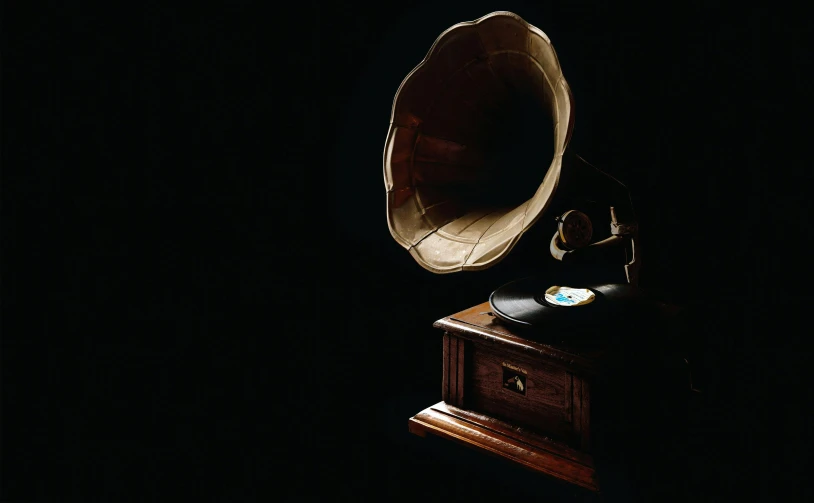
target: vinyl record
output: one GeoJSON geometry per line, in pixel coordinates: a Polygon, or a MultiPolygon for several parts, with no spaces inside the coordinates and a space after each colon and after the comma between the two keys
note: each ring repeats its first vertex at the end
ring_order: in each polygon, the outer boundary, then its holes
{"type": "Polygon", "coordinates": [[[499,288],[492,293],[489,300],[491,308],[496,317],[513,325],[531,328],[556,327],[566,329],[559,332],[565,335],[571,334],[577,336],[592,328],[612,322],[626,319],[633,315],[649,315],[657,312],[663,304],[647,296],[637,287],[621,283],[584,285],[563,284],[538,277],[530,277],[511,282],[499,288]],[[581,305],[563,306],[547,301],[545,294],[553,286],[560,286],[587,289],[595,295],[592,301],[581,305]]]}

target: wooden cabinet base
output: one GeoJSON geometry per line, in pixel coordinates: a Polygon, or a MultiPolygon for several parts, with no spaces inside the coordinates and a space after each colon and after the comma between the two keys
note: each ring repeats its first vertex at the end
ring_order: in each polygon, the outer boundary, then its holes
{"type": "MultiPolygon", "coordinates": [[[[484,303],[436,321],[433,326],[443,331],[441,348],[442,364],[441,401],[409,419],[409,432],[423,436],[430,433],[499,457],[572,486],[589,500],[603,499],[597,479],[595,459],[617,456],[627,451],[632,459],[639,444],[680,427],[682,381],[681,369],[670,370],[678,355],[670,340],[657,336],[664,327],[662,321],[645,319],[638,325],[630,324],[623,327],[628,340],[604,335],[595,341],[582,340],[579,344],[561,335],[562,326],[550,326],[546,330],[524,331],[501,323],[490,311],[490,303],[484,303]],[[664,405],[671,395],[677,400],[669,419],[664,405]],[[599,445],[593,435],[600,432],[599,445]]],[[[650,455],[641,454],[637,462],[643,473],[660,464],[650,455]]]]}
{"type": "Polygon", "coordinates": [[[409,431],[422,437],[429,433],[464,444],[477,450],[504,458],[524,466],[529,469],[581,487],[597,493],[599,489],[596,480],[592,457],[537,434],[526,431],[490,417],[454,407],[443,402],[439,402],[409,419],[409,431]]]}
{"type": "Polygon", "coordinates": [[[602,352],[580,350],[576,351],[562,345],[531,340],[499,323],[489,311],[489,304],[485,303],[436,321],[435,327],[443,330],[442,358],[443,362],[441,401],[409,419],[409,431],[422,436],[428,432],[506,459],[532,470],[585,489],[595,495],[599,492],[592,455],[591,428],[592,391],[602,352]]]}

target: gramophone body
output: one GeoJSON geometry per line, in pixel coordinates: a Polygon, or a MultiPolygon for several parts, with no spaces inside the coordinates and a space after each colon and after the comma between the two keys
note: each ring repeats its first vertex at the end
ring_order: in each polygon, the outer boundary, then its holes
{"type": "Polygon", "coordinates": [[[424,410],[409,420],[409,431],[422,436],[429,432],[517,462],[531,469],[593,491],[599,491],[591,450],[591,390],[602,354],[580,353],[563,347],[531,341],[497,322],[489,310],[488,302],[435,322],[435,326],[443,331],[443,368],[442,401],[424,410]]]}
{"type": "Polygon", "coordinates": [[[395,97],[383,158],[389,228],[394,239],[425,269],[436,274],[483,270],[498,264],[527,232],[543,232],[551,236],[548,248],[539,254],[565,267],[565,278],[550,279],[549,287],[568,280],[567,270],[621,255],[619,284],[565,285],[589,287],[597,299],[586,306],[560,307],[545,304],[540,291],[526,299],[544,314],[526,315],[521,304],[504,301],[513,288],[537,288],[536,283],[527,281],[500,287],[486,303],[436,321],[435,326],[443,331],[443,366],[442,401],[410,419],[410,430],[416,434],[434,433],[469,445],[590,490],[599,491],[592,454],[593,387],[610,363],[619,362],[620,345],[611,348],[603,338],[604,327],[624,327],[638,315],[654,317],[669,311],[669,306],[644,300],[637,289],[640,254],[637,243],[638,228],[628,192],[622,184],[567,149],[574,128],[573,99],[556,54],[547,35],[511,12],[494,12],[475,21],[457,24],[440,35],[424,60],[405,79],[395,97]],[[551,152],[541,148],[538,156],[502,164],[494,162],[496,149],[513,149],[513,139],[500,134],[502,111],[519,103],[535,108],[539,120],[552,124],[551,152]]]}

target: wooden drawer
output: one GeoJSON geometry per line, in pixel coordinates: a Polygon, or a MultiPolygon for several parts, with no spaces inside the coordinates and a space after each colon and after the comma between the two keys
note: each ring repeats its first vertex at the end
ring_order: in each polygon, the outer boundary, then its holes
{"type": "Polygon", "coordinates": [[[450,405],[487,415],[582,450],[587,450],[589,446],[589,382],[587,378],[560,366],[551,363],[537,355],[516,350],[509,346],[492,344],[486,341],[468,339],[447,331],[443,338],[443,400],[450,405]]]}

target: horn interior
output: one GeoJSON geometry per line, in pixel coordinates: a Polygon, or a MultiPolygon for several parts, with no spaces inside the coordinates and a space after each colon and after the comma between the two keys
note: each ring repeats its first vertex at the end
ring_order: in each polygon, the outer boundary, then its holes
{"type": "Polygon", "coordinates": [[[558,181],[561,161],[571,130],[571,95],[547,35],[512,13],[496,12],[476,21],[453,26],[438,38],[424,60],[404,79],[395,99],[384,156],[389,227],[394,238],[411,252],[420,265],[436,273],[487,268],[501,259],[547,207],[558,181]]]}

